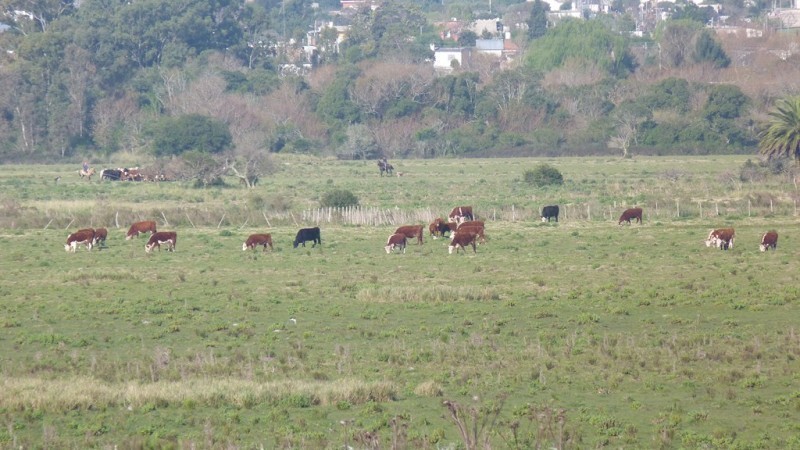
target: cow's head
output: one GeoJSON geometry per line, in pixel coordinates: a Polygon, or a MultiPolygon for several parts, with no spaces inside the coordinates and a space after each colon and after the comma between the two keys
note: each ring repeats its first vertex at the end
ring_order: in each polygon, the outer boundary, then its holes
{"type": "Polygon", "coordinates": [[[384,247],[384,248],[387,254],[390,254],[394,248],[395,245],[393,244],[389,244],[384,247]]]}
{"type": "Polygon", "coordinates": [[[150,253],[155,246],[156,244],[155,242],[153,243],[149,243],[145,245],[145,249],[146,253],[150,253]]]}
{"type": "Polygon", "coordinates": [[[65,251],[70,252],[72,249],[72,245],[70,244],[65,244],[64,249],[65,247],[65,251]]]}
{"type": "Polygon", "coordinates": [[[762,243],[763,244],[760,244],[759,248],[761,252],[765,252],[768,248],[768,246],[762,243]]]}
{"type": "Polygon", "coordinates": [[[247,245],[246,241],[244,244],[243,242],[242,249],[244,251],[246,251],[248,246],[247,245]]]}
{"type": "Polygon", "coordinates": [[[547,222],[547,218],[543,216],[542,216],[541,220],[543,221],[541,222],[547,222]]]}

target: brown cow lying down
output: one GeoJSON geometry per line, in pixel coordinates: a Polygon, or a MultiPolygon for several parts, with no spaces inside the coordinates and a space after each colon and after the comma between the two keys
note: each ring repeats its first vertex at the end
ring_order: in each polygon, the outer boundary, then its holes
{"type": "Polygon", "coordinates": [[[725,250],[734,248],[735,232],[734,228],[723,228],[721,229],[717,229],[711,230],[705,242],[706,246],[709,247],[713,246],[725,250]]]}
{"type": "Polygon", "coordinates": [[[151,232],[151,234],[156,232],[156,221],[140,221],[132,224],[128,231],[126,235],[126,240],[130,240],[132,238],[137,236],[141,233],[147,232],[151,232]]]}
{"type": "Polygon", "coordinates": [[[619,226],[624,222],[631,224],[631,219],[636,219],[637,222],[641,224],[642,222],[642,208],[631,208],[624,211],[620,217],[619,222],[619,226]]]}
{"type": "Polygon", "coordinates": [[[423,225],[408,225],[399,227],[395,230],[394,234],[401,234],[405,235],[407,239],[417,238],[417,244],[422,245],[423,243],[424,229],[423,225]]]}
{"type": "Polygon", "coordinates": [[[761,237],[760,251],[764,252],[770,249],[776,250],[777,247],[778,235],[776,231],[768,231],[761,237]]]}
{"type": "Polygon", "coordinates": [[[65,251],[75,253],[78,246],[82,244],[86,246],[87,250],[92,250],[95,233],[93,229],[89,228],[90,229],[82,229],[70,234],[67,239],[65,246],[65,251]]]}
{"type": "Polygon", "coordinates": [[[466,246],[471,245],[475,254],[476,252],[476,240],[478,236],[477,234],[471,231],[456,231],[451,238],[451,242],[448,248],[448,253],[452,255],[454,248],[457,254],[459,249],[463,249],[466,253],[466,246]]]}
{"type": "Polygon", "coordinates": [[[150,253],[154,247],[158,247],[160,252],[160,247],[163,243],[167,245],[167,250],[174,252],[176,244],[177,238],[177,232],[166,232],[162,231],[153,233],[145,246],[146,253],[150,253]]]}
{"type": "Polygon", "coordinates": [[[243,245],[241,250],[246,251],[248,248],[253,249],[260,245],[264,247],[262,251],[266,251],[269,245],[270,250],[273,250],[273,245],[272,241],[271,234],[251,234],[243,245]]]}
{"type": "Polygon", "coordinates": [[[407,238],[405,234],[399,233],[395,233],[390,236],[387,241],[387,244],[384,248],[387,254],[391,253],[394,249],[400,249],[404,254],[406,249],[407,243],[407,238]]]}

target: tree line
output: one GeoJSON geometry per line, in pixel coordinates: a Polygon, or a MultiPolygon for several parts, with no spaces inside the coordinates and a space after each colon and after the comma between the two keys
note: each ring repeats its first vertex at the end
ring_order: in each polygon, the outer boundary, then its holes
{"type": "Polygon", "coordinates": [[[703,26],[709,10],[690,6],[658,25],[650,37],[640,38],[630,33],[632,18],[623,1],[611,13],[550,23],[542,1],[500,4],[505,18],[522,17],[525,24],[512,32],[521,52],[501,65],[496,58],[474,54],[470,63],[444,74],[433,71],[431,46],[460,45],[440,37],[430,17],[439,4],[384,2],[375,10],[364,8],[346,19],[350,27],[346,41],[335,47],[336,34],[330,28],[321,30],[314,58],[307,58],[302,46],[309,23],[332,17],[322,10],[338,7],[333,3],[286,2],[219,0],[188,2],[144,0],[83,0],[79,5],[58,0],[19,1],[3,0],[6,28],[0,35],[0,156],[3,161],[54,161],[86,157],[142,159],[187,156],[192,161],[214,159],[219,166],[242,169],[242,178],[271,152],[298,152],[345,158],[605,154],[693,154],[754,152],[774,101],[787,95],[780,81],[797,75],[794,66],[752,48],[788,47],[793,38],[775,34],[745,43],[741,38],[719,36],[703,26]],[[745,58],[760,58],[776,71],[765,73],[745,58]],[[315,65],[310,72],[284,70],[310,61],[315,65]]]}

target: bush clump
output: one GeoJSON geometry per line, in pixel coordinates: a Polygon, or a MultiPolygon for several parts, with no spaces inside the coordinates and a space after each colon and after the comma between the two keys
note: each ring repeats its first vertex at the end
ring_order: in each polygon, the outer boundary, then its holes
{"type": "Polygon", "coordinates": [[[320,203],[322,207],[341,207],[356,206],[360,203],[358,199],[351,191],[347,190],[337,189],[326,193],[322,198],[320,203]]]}
{"type": "Polygon", "coordinates": [[[527,170],[524,175],[524,180],[528,183],[538,187],[553,185],[563,185],[563,176],[556,168],[547,164],[542,164],[531,170],[527,170]]]}

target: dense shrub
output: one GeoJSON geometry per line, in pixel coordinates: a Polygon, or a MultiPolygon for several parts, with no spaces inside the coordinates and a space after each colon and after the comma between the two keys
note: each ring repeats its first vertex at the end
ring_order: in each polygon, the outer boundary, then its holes
{"type": "Polygon", "coordinates": [[[542,164],[531,170],[527,170],[524,175],[524,180],[528,183],[535,185],[533,186],[541,187],[551,185],[563,185],[563,176],[556,168],[546,164],[542,164]]]}
{"type": "Polygon", "coordinates": [[[321,207],[340,207],[357,206],[359,202],[358,198],[350,191],[348,190],[337,189],[326,193],[321,200],[321,207]]]}

